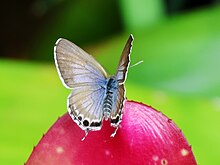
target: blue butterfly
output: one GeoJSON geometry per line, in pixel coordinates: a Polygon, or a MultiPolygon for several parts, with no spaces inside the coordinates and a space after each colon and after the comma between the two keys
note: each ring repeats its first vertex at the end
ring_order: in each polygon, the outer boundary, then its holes
{"type": "Polygon", "coordinates": [[[112,136],[114,136],[117,130],[122,119],[122,112],[125,99],[125,89],[124,84],[126,79],[128,68],[130,61],[130,55],[132,47],[133,37],[134,36],[130,35],[125,46],[120,59],[116,74],[111,76],[107,74],[103,67],[90,55],[73,43],[67,40],[62,38],[58,39],[54,48],[54,57],[57,70],[60,78],[63,84],[66,88],[73,89],[67,100],[67,105],[68,111],[72,119],[77,123],[80,128],[86,132],[86,136],[89,131],[96,131],[101,129],[103,119],[107,120],[110,119],[111,125],[116,128],[116,129],[112,136]]]}

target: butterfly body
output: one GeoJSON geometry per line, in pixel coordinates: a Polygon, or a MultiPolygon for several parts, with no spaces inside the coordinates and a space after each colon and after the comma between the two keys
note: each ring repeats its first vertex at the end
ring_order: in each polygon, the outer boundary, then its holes
{"type": "Polygon", "coordinates": [[[67,108],[69,113],[71,117],[78,125],[81,129],[86,131],[87,134],[90,131],[96,131],[101,129],[103,119],[108,120],[109,118],[112,126],[118,128],[122,118],[122,112],[125,99],[125,90],[124,83],[126,79],[128,67],[130,62],[130,54],[132,45],[133,37],[131,34],[125,46],[121,56],[116,74],[112,76],[109,76],[99,63],[90,55],[80,48],[71,42],[65,39],[60,39],[56,42],[56,46],[54,48],[54,58],[58,73],[62,82],[64,86],[72,90],[67,100],[67,108]]]}
{"type": "Polygon", "coordinates": [[[116,76],[111,76],[113,77],[110,77],[107,81],[106,91],[103,104],[103,115],[106,120],[111,117],[110,116],[112,111],[113,105],[116,99],[115,93],[116,95],[118,88],[118,83],[115,77],[116,76]]]}

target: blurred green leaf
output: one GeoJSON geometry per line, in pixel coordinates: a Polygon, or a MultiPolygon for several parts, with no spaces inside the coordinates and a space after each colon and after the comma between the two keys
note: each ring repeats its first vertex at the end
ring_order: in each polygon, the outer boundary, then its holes
{"type": "Polygon", "coordinates": [[[164,9],[165,10],[164,4],[166,4],[161,0],[147,0],[149,1],[143,0],[135,0],[137,1],[129,0],[119,0],[124,23],[127,30],[132,30],[145,28],[159,23],[164,17],[165,13],[164,9]]]}

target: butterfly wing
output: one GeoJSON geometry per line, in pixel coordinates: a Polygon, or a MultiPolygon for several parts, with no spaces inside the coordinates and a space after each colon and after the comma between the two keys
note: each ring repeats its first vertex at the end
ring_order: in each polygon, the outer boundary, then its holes
{"type": "Polygon", "coordinates": [[[65,39],[59,39],[56,43],[54,50],[54,56],[57,69],[61,80],[66,87],[72,89],[73,87],[73,90],[69,96],[67,101],[68,111],[73,120],[84,130],[97,130],[101,128],[102,114],[102,103],[104,98],[106,81],[107,74],[100,64],[91,56],[84,51],[80,48],[71,42],[65,39]]]}
{"type": "Polygon", "coordinates": [[[57,70],[59,74],[61,80],[64,86],[71,89],[75,87],[76,86],[84,84],[95,84],[97,79],[97,81],[105,79],[107,76],[107,74],[101,65],[90,55],[73,43],[65,39],[61,39],[63,38],[57,40],[56,45],[54,48],[54,57],[56,65],[57,70]]]}
{"type": "Polygon", "coordinates": [[[134,36],[130,35],[124,48],[120,59],[116,75],[116,79],[118,82],[119,86],[114,98],[115,98],[113,102],[113,110],[111,116],[111,125],[115,127],[118,127],[122,117],[122,111],[125,99],[125,90],[124,83],[126,79],[128,68],[130,61],[130,55],[132,47],[133,37],[134,36]]]}
{"type": "Polygon", "coordinates": [[[79,125],[81,129],[89,131],[90,130],[99,130],[101,129],[103,114],[102,108],[104,95],[105,91],[101,86],[93,85],[95,86],[84,86],[76,87],[69,96],[67,102],[68,107],[68,111],[73,120],[79,125]]]}
{"type": "Polygon", "coordinates": [[[114,97],[113,105],[111,116],[111,125],[114,127],[118,127],[119,123],[121,122],[122,116],[122,111],[125,99],[125,88],[123,83],[122,86],[121,84],[118,88],[118,91],[116,93],[114,97]]]}
{"type": "Polygon", "coordinates": [[[132,47],[133,37],[134,36],[130,35],[124,48],[120,59],[119,64],[117,69],[116,78],[119,84],[124,84],[124,82],[126,79],[128,68],[128,67],[130,63],[130,55],[132,47]]]}

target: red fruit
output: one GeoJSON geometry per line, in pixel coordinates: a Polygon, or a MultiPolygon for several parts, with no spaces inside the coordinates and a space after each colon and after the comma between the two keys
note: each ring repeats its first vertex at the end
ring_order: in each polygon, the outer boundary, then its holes
{"type": "Polygon", "coordinates": [[[114,128],[110,126],[110,121],[103,121],[103,125],[101,131],[90,131],[88,135],[84,141],[81,141],[85,134],[72,120],[68,114],[66,114],[59,118],[40,141],[38,145],[34,149],[27,162],[26,165],[39,165],[43,164],[50,165],[89,165],[93,164],[96,165],[111,164],[109,165],[126,164],[132,165],[134,164],[141,165],[145,164],[150,165],[195,165],[197,164],[191,149],[180,129],[169,119],[160,112],[146,105],[131,101],[126,101],[124,108],[122,122],[114,138],[109,137],[114,132],[114,128]]]}

